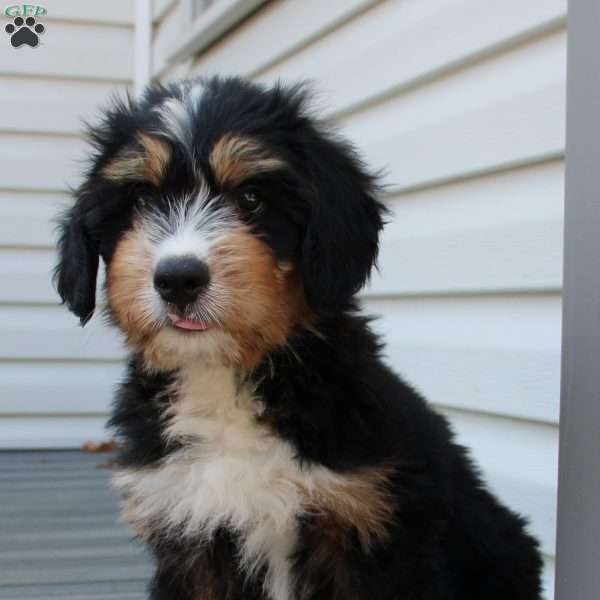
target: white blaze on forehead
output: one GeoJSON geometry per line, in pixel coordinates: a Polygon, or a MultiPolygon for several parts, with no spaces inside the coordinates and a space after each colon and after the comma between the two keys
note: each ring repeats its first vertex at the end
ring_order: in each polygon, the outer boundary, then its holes
{"type": "Polygon", "coordinates": [[[166,129],[165,133],[169,138],[181,143],[186,149],[190,149],[192,145],[193,135],[193,130],[191,126],[191,116],[183,103],[178,98],[168,98],[157,110],[166,129]]]}
{"type": "Polygon", "coordinates": [[[181,83],[181,87],[186,103],[194,110],[198,110],[198,105],[203,94],[204,90],[204,84],[200,81],[189,81],[181,83]]]}
{"type": "Polygon", "coordinates": [[[194,124],[204,87],[201,82],[185,82],[180,85],[181,93],[181,98],[171,97],[166,99],[160,106],[155,109],[160,116],[162,122],[165,128],[164,134],[173,141],[181,143],[189,154],[193,154],[193,146],[194,124]]]}
{"type": "Polygon", "coordinates": [[[184,198],[172,202],[167,213],[157,212],[150,212],[145,219],[145,227],[155,247],[154,264],[163,258],[190,255],[196,256],[202,260],[207,260],[211,247],[217,239],[229,230],[239,224],[234,211],[226,204],[220,196],[209,198],[209,189],[205,185],[195,198],[184,198]]]}

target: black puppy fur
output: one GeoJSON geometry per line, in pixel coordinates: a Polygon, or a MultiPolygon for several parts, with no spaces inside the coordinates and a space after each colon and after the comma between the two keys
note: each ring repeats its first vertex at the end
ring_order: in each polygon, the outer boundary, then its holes
{"type": "MultiPolygon", "coordinates": [[[[171,199],[197,189],[199,176],[222,201],[234,203],[248,185],[266,201],[261,214],[241,214],[253,233],[267,243],[277,261],[291,264],[300,277],[311,323],[296,319],[283,344],[267,344],[257,360],[236,367],[240,380],[251,383],[264,408],[256,417],[258,424],[292,447],[300,473],[318,465],[342,476],[383,472],[373,490],[383,498],[387,517],[377,524],[341,522],[336,509],[298,513],[296,542],[288,560],[292,584],[277,596],[265,586],[268,564],[250,572],[238,561],[243,533],[225,525],[206,537],[177,536],[158,522],[149,523],[143,536],[154,552],[158,567],[149,593],[154,600],[540,600],[541,560],[537,542],[527,533],[524,519],[504,507],[487,489],[464,448],[455,443],[448,422],[383,363],[379,344],[354,300],[375,262],[385,210],[377,199],[377,183],[351,149],[308,115],[303,88],[264,88],[236,79],[211,79],[206,81],[151,87],[140,101],[116,104],[90,135],[97,149],[76,201],[62,221],[56,281],[62,299],[84,324],[95,310],[96,271],[101,256],[110,276],[112,260],[120,241],[134,226],[137,212],[150,206],[166,215],[171,199]],[[220,183],[210,157],[217,141],[227,134],[251,136],[286,166],[271,172],[251,173],[242,184],[220,183]],[[139,151],[139,131],[168,142],[170,163],[158,177],[106,177],[107,167],[129,147],[139,151]],[[170,97],[188,107],[189,128],[177,139],[167,131],[161,108],[170,97]],[[192,85],[202,85],[202,94],[190,101],[192,85]],[[372,537],[367,543],[360,531],[370,529],[372,537]]],[[[188,441],[165,436],[170,406],[180,401],[173,390],[181,376],[177,365],[148,364],[143,341],[134,339],[126,379],[118,391],[111,423],[120,441],[120,466],[135,470],[155,470],[186,448],[188,441]]],[[[117,325],[122,324],[109,297],[108,314],[117,325]]]]}

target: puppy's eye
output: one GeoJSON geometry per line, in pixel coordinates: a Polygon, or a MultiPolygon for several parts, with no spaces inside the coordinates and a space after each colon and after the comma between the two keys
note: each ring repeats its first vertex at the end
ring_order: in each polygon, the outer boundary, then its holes
{"type": "Polygon", "coordinates": [[[263,207],[263,203],[254,191],[245,191],[238,197],[237,202],[239,207],[246,212],[252,213],[256,213],[260,211],[263,207]]]}

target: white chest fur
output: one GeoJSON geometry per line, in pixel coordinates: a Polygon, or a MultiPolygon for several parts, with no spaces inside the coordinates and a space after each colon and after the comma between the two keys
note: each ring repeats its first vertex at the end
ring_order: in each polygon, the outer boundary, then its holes
{"type": "Polygon", "coordinates": [[[164,529],[191,536],[210,537],[218,527],[227,527],[239,533],[241,546],[240,559],[245,570],[252,572],[265,565],[267,569],[265,587],[272,600],[293,600],[289,558],[296,542],[297,517],[301,514],[307,498],[335,482],[337,477],[325,468],[300,468],[288,443],[272,435],[267,428],[257,422],[256,413],[260,406],[248,386],[237,387],[234,372],[224,367],[196,368],[182,372],[177,401],[170,408],[166,435],[185,442],[184,448],[172,454],[157,467],[122,471],[115,476],[115,485],[126,495],[124,517],[143,535],[149,524],[159,522],[164,529]]]}

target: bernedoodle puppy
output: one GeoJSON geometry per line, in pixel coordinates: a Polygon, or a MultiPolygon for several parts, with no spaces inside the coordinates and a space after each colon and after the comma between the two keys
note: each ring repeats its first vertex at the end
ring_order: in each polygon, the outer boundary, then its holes
{"type": "Polygon", "coordinates": [[[524,520],[503,506],[488,490],[462,447],[456,444],[447,422],[381,361],[381,346],[354,299],[376,262],[379,236],[386,212],[379,200],[377,182],[350,146],[309,115],[303,86],[264,88],[236,78],[213,78],[150,86],[139,100],[114,103],[90,134],[95,150],[75,202],[61,220],[56,284],[63,301],[85,324],[95,310],[96,282],[100,256],[106,268],[106,315],[123,333],[131,352],[126,378],[118,390],[111,421],[120,446],[115,484],[123,496],[123,516],[157,558],[149,597],[162,600],[539,600],[541,560],[536,541],[526,533],[524,520]]]}

